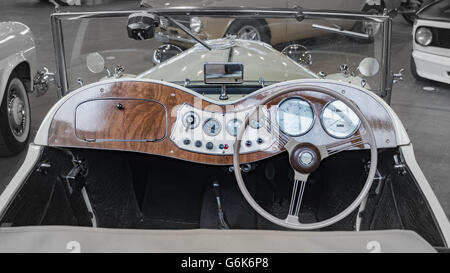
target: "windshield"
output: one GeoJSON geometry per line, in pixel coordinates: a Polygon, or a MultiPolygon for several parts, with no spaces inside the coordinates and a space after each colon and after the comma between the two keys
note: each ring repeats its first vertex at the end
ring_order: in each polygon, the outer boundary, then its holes
{"type": "MultiPolygon", "coordinates": [[[[227,62],[243,64],[243,79],[242,86],[267,85],[290,80],[323,78],[344,81],[381,93],[383,85],[383,57],[384,21],[381,16],[364,17],[360,15],[353,18],[334,15],[330,13],[325,16],[307,16],[300,21],[290,16],[283,17],[281,13],[276,18],[260,16],[256,18],[223,15],[219,18],[215,16],[189,16],[189,11],[182,15],[177,14],[168,16],[158,12],[153,18],[156,26],[148,37],[139,36],[133,37],[130,33],[130,12],[125,12],[111,16],[73,16],[68,20],[60,20],[64,70],[67,90],[63,90],[63,94],[87,84],[110,78],[135,78],[165,81],[185,86],[192,85],[205,86],[204,64],[212,62],[227,62]],[[100,67],[93,70],[92,63],[100,67]]],[[[148,19],[139,17],[142,11],[137,11],[137,16],[140,21],[148,19]]],[[[64,14],[64,19],[69,15],[64,14]]]]}

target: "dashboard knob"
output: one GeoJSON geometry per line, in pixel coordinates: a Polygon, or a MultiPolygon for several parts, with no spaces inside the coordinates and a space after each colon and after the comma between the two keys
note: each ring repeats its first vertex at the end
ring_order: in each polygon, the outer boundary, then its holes
{"type": "Polygon", "coordinates": [[[214,145],[212,142],[207,142],[206,144],[206,148],[210,150],[213,149],[214,145]]]}
{"type": "Polygon", "coordinates": [[[188,139],[184,139],[183,142],[183,144],[188,145],[192,142],[188,139]]]}
{"type": "Polygon", "coordinates": [[[118,103],[116,106],[116,108],[120,110],[124,110],[126,108],[122,105],[124,104],[118,103]]]}
{"type": "Polygon", "coordinates": [[[248,140],[245,142],[245,144],[248,148],[249,147],[252,145],[252,141],[248,140]]]}
{"type": "Polygon", "coordinates": [[[264,142],[262,138],[258,138],[257,141],[258,144],[262,144],[264,142]]]}
{"type": "Polygon", "coordinates": [[[201,147],[202,146],[202,142],[199,140],[198,139],[195,143],[196,148],[197,147],[201,147]]]}

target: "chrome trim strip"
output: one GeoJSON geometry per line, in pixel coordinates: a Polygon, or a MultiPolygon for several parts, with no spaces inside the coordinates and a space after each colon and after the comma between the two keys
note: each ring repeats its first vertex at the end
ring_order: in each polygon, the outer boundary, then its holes
{"type": "Polygon", "coordinates": [[[56,68],[57,69],[56,78],[57,91],[58,99],[67,94],[68,89],[68,85],[65,56],[64,43],[63,33],[61,21],[57,16],[51,16],[52,35],[53,39],[55,56],[56,68]]]}

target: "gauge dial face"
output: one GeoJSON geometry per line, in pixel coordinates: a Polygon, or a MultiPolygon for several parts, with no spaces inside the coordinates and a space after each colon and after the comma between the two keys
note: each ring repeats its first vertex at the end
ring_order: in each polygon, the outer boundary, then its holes
{"type": "Polygon", "coordinates": [[[203,131],[209,136],[215,136],[219,134],[222,128],[221,129],[221,124],[218,120],[213,118],[209,118],[208,121],[207,119],[203,125],[203,131]]]}
{"type": "Polygon", "coordinates": [[[229,134],[233,136],[237,136],[238,132],[239,129],[242,124],[242,121],[238,119],[232,119],[227,122],[226,129],[229,134]]]}
{"type": "Polygon", "coordinates": [[[182,120],[183,124],[186,128],[192,129],[196,128],[199,124],[200,118],[198,114],[192,111],[188,112],[184,115],[182,120]]]}
{"type": "Polygon", "coordinates": [[[360,120],[356,114],[346,105],[340,100],[336,100],[328,104],[324,109],[322,113],[322,123],[324,128],[327,133],[336,138],[346,138],[354,134],[357,129],[358,129],[360,124],[360,120]]]}
{"type": "Polygon", "coordinates": [[[311,106],[308,102],[301,98],[297,97],[293,97],[285,100],[280,103],[277,112],[277,121],[280,128],[283,132],[289,135],[293,136],[297,136],[302,135],[309,131],[313,125],[314,119],[314,115],[313,110],[311,106]]]}

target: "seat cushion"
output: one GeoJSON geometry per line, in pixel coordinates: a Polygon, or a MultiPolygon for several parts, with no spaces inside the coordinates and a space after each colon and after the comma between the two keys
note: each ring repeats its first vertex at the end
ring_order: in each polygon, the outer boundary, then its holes
{"type": "Polygon", "coordinates": [[[14,227],[0,228],[0,252],[66,252],[74,245],[78,245],[81,252],[260,252],[400,252],[435,252],[434,248],[413,231],[395,230],[372,231],[316,232],[281,231],[253,230],[209,230],[205,229],[183,230],[139,230],[52,226],[40,226],[38,227],[14,227]]]}

